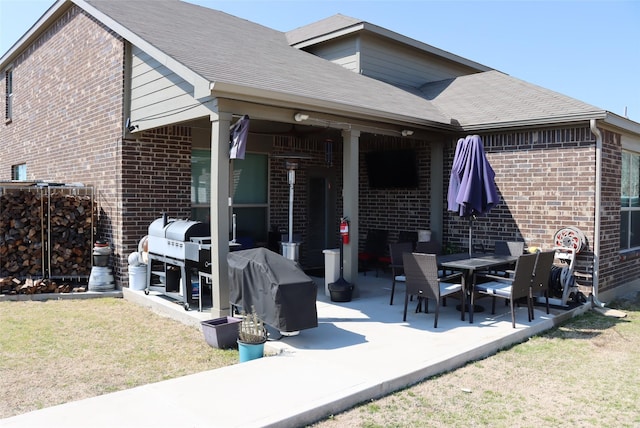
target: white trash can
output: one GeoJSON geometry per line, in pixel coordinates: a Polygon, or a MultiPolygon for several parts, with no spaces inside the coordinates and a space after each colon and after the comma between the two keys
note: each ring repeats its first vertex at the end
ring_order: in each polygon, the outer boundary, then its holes
{"type": "Polygon", "coordinates": [[[137,266],[129,265],[128,269],[129,275],[129,288],[132,290],[142,290],[146,289],[147,273],[147,265],[141,265],[137,266]]]}
{"type": "Polygon", "coordinates": [[[429,230],[418,230],[418,241],[421,242],[429,242],[431,239],[431,231],[429,230]]]}
{"type": "Polygon", "coordinates": [[[325,265],[325,295],[330,296],[328,285],[336,282],[340,275],[340,249],[326,249],[323,250],[325,265]]]}

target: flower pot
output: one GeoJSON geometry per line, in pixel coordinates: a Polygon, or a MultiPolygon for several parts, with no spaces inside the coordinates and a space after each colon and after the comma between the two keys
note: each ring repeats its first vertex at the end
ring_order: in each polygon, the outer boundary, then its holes
{"type": "Polygon", "coordinates": [[[240,363],[264,357],[264,344],[266,340],[260,343],[249,343],[238,340],[237,341],[239,353],[239,359],[240,363]]]}
{"type": "Polygon", "coordinates": [[[242,321],[237,318],[227,316],[227,317],[218,318],[201,322],[201,326],[206,342],[212,347],[220,349],[235,348],[238,338],[238,324],[242,321]]]}

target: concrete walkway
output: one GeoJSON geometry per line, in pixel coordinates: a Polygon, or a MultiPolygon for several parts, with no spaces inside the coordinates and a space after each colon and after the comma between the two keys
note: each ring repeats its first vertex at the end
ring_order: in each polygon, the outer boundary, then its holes
{"type": "MultiPolygon", "coordinates": [[[[415,305],[411,301],[406,322],[402,322],[404,286],[397,286],[394,306],[389,306],[390,278],[375,278],[371,274],[359,277],[359,296],[350,302],[337,304],[324,295],[324,283],[318,278],[318,328],[301,331],[299,335],[268,342],[267,351],[271,356],[227,367],[56,406],[0,420],[0,427],[229,427],[301,427],[340,412],[360,402],[384,395],[429,377],[491,354],[508,345],[522,341],[588,309],[590,304],[570,310],[555,310],[548,316],[540,305],[536,307],[534,322],[528,324],[526,307],[518,308],[516,329],[512,328],[508,306],[498,304],[498,314],[492,315],[487,311],[475,314],[475,323],[461,322],[455,299],[449,299],[447,308],[442,306],[437,330],[433,328],[433,313],[414,313],[415,305]]],[[[207,313],[187,312],[180,306],[160,298],[125,289],[123,297],[147,306],[158,312],[198,326],[200,321],[211,317],[207,313]]],[[[490,301],[481,299],[480,304],[490,305],[490,301]]]]}

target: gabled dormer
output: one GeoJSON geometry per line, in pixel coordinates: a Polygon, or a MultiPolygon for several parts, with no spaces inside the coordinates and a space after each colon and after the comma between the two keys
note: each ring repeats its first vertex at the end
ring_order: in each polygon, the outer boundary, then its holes
{"type": "Polygon", "coordinates": [[[490,68],[378,26],[347,16],[338,14],[286,33],[290,45],[341,65],[346,68],[363,75],[401,87],[417,88],[428,83],[491,70],[490,68]]]}

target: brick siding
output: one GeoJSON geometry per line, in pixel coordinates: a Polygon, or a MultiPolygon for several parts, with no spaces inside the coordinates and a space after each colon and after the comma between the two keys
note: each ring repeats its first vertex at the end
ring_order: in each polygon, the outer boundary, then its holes
{"type": "MultiPolygon", "coordinates": [[[[67,183],[81,183],[94,186],[101,213],[100,220],[109,223],[109,229],[118,227],[121,221],[118,214],[118,182],[119,162],[118,149],[121,137],[124,51],[122,39],[73,6],[37,40],[12,62],[14,92],[12,121],[2,125],[0,152],[0,180],[11,180],[11,165],[26,163],[28,180],[42,180],[67,183]]],[[[5,86],[2,80],[0,99],[4,105],[5,86]]],[[[114,233],[106,233],[110,240],[114,237],[114,233]]]]}

